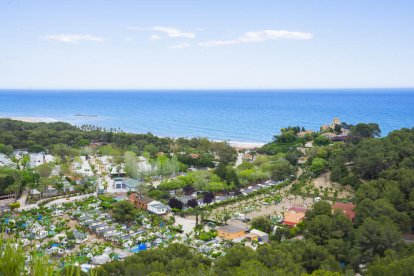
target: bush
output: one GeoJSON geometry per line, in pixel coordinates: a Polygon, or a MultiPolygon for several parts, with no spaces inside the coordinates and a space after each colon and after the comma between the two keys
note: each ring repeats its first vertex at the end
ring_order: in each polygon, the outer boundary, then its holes
{"type": "Polygon", "coordinates": [[[20,202],[16,201],[18,202],[13,203],[9,205],[10,209],[13,210],[15,209],[20,208],[20,202]]]}
{"type": "Polygon", "coordinates": [[[209,241],[213,239],[217,236],[217,232],[216,231],[212,231],[206,232],[202,231],[198,236],[199,239],[203,241],[209,241]]]}
{"type": "Polygon", "coordinates": [[[327,166],[327,162],[324,159],[320,158],[316,158],[314,159],[313,160],[310,169],[315,175],[319,175],[320,174],[325,170],[327,166]]]}
{"type": "Polygon", "coordinates": [[[183,203],[177,199],[175,198],[171,198],[168,203],[169,206],[173,209],[177,209],[182,210],[183,206],[183,203]]]}
{"type": "Polygon", "coordinates": [[[328,145],[330,142],[329,138],[325,136],[321,135],[317,137],[314,140],[314,144],[318,146],[321,146],[328,145]]]}
{"type": "Polygon", "coordinates": [[[272,224],[269,218],[262,216],[261,217],[257,217],[252,220],[251,222],[251,226],[254,230],[255,229],[268,233],[270,233],[272,230],[272,224]]]}

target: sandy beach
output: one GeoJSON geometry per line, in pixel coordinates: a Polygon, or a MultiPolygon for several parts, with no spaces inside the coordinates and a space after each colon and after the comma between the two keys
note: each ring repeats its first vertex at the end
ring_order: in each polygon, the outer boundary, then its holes
{"type": "Polygon", "coordinates": [[[238,149],[252,149],[261,147],[266,144],[265,143],[255,142],[242,142],[232,141],[228,141],[229,144],[234,147],[238,149]]]}
{"type": "Polygon", "coordinates": [[[46,117],[0,117],[0,118],[5,119],[17,120],[19,121],[35,123],[40,122],[56,122],[58,121],[52,118],[46,117]]]}

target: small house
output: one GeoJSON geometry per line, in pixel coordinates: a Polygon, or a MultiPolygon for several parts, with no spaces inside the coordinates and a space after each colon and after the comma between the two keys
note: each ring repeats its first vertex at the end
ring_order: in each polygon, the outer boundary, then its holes
{"type": "Polygon", "coordinates": [[[245,236],[245,229],[237,226],[230,225],[226,225],[226,226],[219,227],[217,230],[217,233],[219,237],[225,240],[231,240],[245,236]]]}
{"type": "Polygon", "coordinates": [[[261,231],[256,229],[252,229],[249,234],[251,235],[252,239],[257,240],[259,242],[267,242],[269,241],[269,237],[267,233],[261,231]]]}
{"type": "Polygon", "coordinates": [[[30,160],[28,166],[32,168],[34,168],[40,165],[54,161],[54,157],[51,155],[46,154],[43,152],[39,152],[41,153],[30,153],[29,156],[30,160]]]}
{"type": "Polygon", "coordinates": [[[65,182],[64,180],[62,184],[63,184],[62,190],[63,188],[63,192],[67,193],[68,192],[74,192],[75,190],[73,186],[69,181],[65,180],[65,182]]]}
{"type": "Polygon", "coordinates": [[[75,240],[75,241],[77,244],[81,244],[85,242],[88,238],[87,234],[76,230],[74,230],[73,233],[75,240]]]}
{"type": "Polygon", "coordinates": [[[50,248],[46,249],[46,252],[49,254],[54,254],[61,255],[65,254],[65,250],[59,247],[58,244],[52,244],[50,248]]]}
{"type": "Polygon", "coordinates": [[[105,193],[105,189],[103,185],[99,185],[98,188],[98,194],[101,195],[105,193]]]}
{"type": "Polygon", "coordinates": [[[126,175],[125,168],[124,170],[124,165],[120,165],[122,166],[118,166],[112,167],[111,172],[110,170],[111,177],[125,177],[126,175]]]}
{"type": "Polygon", "coordinates": [[[348,219],[353,222],[354,222],[356,214],[354,210],[355,208],[355,204],[351,203],[338,203],[340,202],[336,203],[332,206],[332,212],[343,212],[348,219]]]}
{"type": "Polygon", "coordinates": [[[46,189],[44,193],[45,197],[50,197],[58,195],[58,190],[54,187],[49,185],[46,189]]]}
{"type": "Polygon", "coordinates": [[[83,215],[79,216],[79,221],[82,223],[92,219],[92,217],[88,214],[81,214],[83,215]]]}
{"type": "Polygon", "coordinates": [[[97,265],[101,265],[111,261],[111,259],[108,254],[104,253],[102,255],[94,256],[92,259],[92,264],[97,265]]]}
{"type": "Polygon", "coordinates": [[[4,154],[2,153],[0,153],[0,166],[13,166],[16,164],[13,161],[4,154]]]}
{"type": "Polygon", "coordinates": [[[152,201],[147,205],[148,211],[159,215],[163,215],[167,213],[170,209],[170,207],[160,202],[156,201],[152,201]]]}
{"type": "Polygon", "coordinates": [[[118,177],[114,179],[114,189],[124,189],[128,191],[137,191],[139,186],[141,183],[141,182],[135,179],[129,178],[122,178],[118,177]]]}
{"type": "Polygon", "coordinates": [[[134,205],[137,208],[143,209],[159,215],[163,215],[167,213],[170,209],[170,207],[158,201],[156,201],[148,197],[142,195],[142,193],[132,192],[130,195],[129,199],[134,205]]]}
{"type": "Polygon", "coordinates": [[[294,227],[304,219],[307,209],[303,207],[293,206],[294,207],[290,207],[284,214],[284,217],[283,224],[292,227],[294,227]]]}
{"type": "Polygon", "coordinates": [[[31,189],[30,192],[30,196],[34,198],[40,198],[41,196],[41,192],[36,189],[31,189]]]}
{"type": "Polygon", "coordinates": [[[136,208],[145,209],[143,210],[148,210],[148,204],[155,200],[148,197],[142,195],[142,193],[138,193],[132,192],[130,195],[129,200],[133,203],[136,208]]]}
{"type": "Polygon", "coordinates": [[[54,210],[52,213],[52,216],[62,216],[64,214],[62,210],[56,209],[58,210],[54,210]]]}

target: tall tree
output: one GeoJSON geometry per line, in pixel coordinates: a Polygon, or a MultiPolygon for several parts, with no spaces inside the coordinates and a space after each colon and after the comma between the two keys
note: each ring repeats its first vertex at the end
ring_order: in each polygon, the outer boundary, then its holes
{"type": "Polygon", "coordinates": [[[113,208],[112,211],[114,219],[123,222],[132,222],[136,217],[138,211],[137,210],[131,202],[127,200],[122,200],[124,201],[120,201],[113,204],[113,208]]]}

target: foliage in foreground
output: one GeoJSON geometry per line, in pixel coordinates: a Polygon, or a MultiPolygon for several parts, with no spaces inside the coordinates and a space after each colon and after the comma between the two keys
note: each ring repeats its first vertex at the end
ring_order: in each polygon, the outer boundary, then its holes
{"type": "MultiPolygon", "coordinates": [[[[87,275],[81,271],[79,267],[67,266],[60,269],[57,264],[49,259],[48,255],[31,249],[27,253],[27,248],[23,248],[15,239],[11,238],[6,239],[2,234],[0,237],[0,276],[58,276],[56,275],[74,276],[87,275]]],[[[89,275],[95,275],[93,270],[89,275]]]]}
{"type": "MultiPolygon", "coordinates": [[[[330,253],[328,249],[311,241],[287,241],[280,243],[274,243],[260,247],[255,251],[248,247],[237,245],[226,250],[226,254],[213,261],[204,257],[185,245],[173,244],[166,248],[142,252],[127,258],[123,261],[117,261],[105,264],[96,270],[97,274],[106,276],[117,275],[247,275],[333,275],[352,275],[354,270],[350,267],[342,267],[330,253]]],[[[367,270],[367,275],[409,275],[412,271],[413,246],[396,251],[390,250],[387,258],[378,258],[367,270]]]]}

